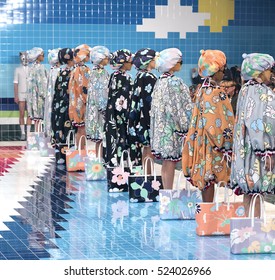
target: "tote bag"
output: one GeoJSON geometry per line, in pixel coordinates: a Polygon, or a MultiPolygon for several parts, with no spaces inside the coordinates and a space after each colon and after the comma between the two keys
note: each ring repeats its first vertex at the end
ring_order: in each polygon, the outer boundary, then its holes
{"type": "Polygon", "coordinates": [[[183,173],[181,169],[176,186],[176,189],[169,190],[169,189],[159,189],[160,197],[160,206],[159,208],[160,218],[164,220],[168,219],[177,219],[181,220],[188,219],[195,219],[195,216],[197,208],[197,204],[202,202],[201,191],[196,188],[190,189],[190,183],[186,181],[186,188],[184,189],[180,188],[182,175],[183,173]]]}
{"type": "Polygon", "coordinates": [[[107,173],[107,184],[108,192],[128,192],[128,179],[131,171],[132,165],[130,159],[129,153],[127,150],[123,150],[119,166],[113,167],[106,167],[107,173]],[[124,156],[126,155],[127,164],[127,168],[124,163],[124,156]]]}
{"type": "Polygon", "coordinates": [[[136,203],[139,202],[158,202],[159,200],[159,190],[163,188],[162,181],[162,179],[160,175],[157,176],[156,173],[154,161],[150,158],[146,158],[144,162],[144,175],[133,175],[129,176],[129,198],[130,202],[136,203]],[[147,166],[148,162],[150,162],[153,175],[148,175],[147,172],[147,166]]]}
{"type": "Polygon", "coordinates": [[[75,145],[76,141],[75,140],[75,134],[74,130],[69,130],[68,134],[66,138],[66,142],[64,143],[56,143],[55,141],[55,160],[57,164],[65,164],[66,166],[66,151],[71,148],[71,149],[75,149],[76,148],[75,145]]]}
{"type": "Polygon", "coordinates": [[[78,148],[76,149],[74,148],[66,150],[66,167],[67,171],[71,172],[72,171],[85,171],[85,164],[84,159],[87,155],[89,153],[93,151],[89,150],[88,149],[87,144],[87,140],[85,135],[82,135],[79,140],[78,148]],[[81,149],[81,141],[84,141],[85,143],[85,149],[81,149]]]}
{"type": "Polygon", "coordinates": [[[39,137],[42,136],[43,136],[42,127],[41,125],[42,121],[40,120],[36,126],[35,124],[35,131],[33,132],[28,132],[27,135],[27,150],[34,151],[39,151],[39,137]]]}
{"type": "Polygon", "coordinates": [[[274,217],[267,219],[265,211],[264,200],[262,194],[255,194],[252,198],[250,204],[250,208],[248,217],[238,218],[235,217],[230,219],[230,243],[231,253],[236,254],[242,254],[275,253],[275,219],[274,217]],[[261,213],[259,218],[254,218],[256,200],[259,199],[260,201],[260,207],[261,213]]]}
{"type": "Polygon", "coordinates": [[[206,235],[230,235],[230,219],[233,217],[245,217],[245,212],[243,202],[230,202],[228,192],[228,188],[226,182],[221,182],[215,187],[214,202],[202,202],[197,204],[197,208],[195,218],[197,224],[196,231],[197,235],[203,236],[206,235]],[[224,202],[219,202],[219,197],[218,199],[219,192],[222,188],[221,185],[224,185],[224,202]]]}
{"type": "Polygon", "coordinates": [[[93,181],[102,180],[106,180],[107,178],[107,173],[106,169],[103,164],[102,156],[100,152],[102,147],[102,141],[99,146],[98,152],[97,155],[94,153],[88,153],[86,157],[84,158],[85,166],[85,176],[87,181],[93,181]]]}

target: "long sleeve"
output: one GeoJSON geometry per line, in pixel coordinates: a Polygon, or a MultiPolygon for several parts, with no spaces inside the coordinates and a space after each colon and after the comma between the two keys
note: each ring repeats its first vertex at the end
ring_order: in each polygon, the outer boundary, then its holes
{"type": "Polygon", "coordinates": [[[175,124],[175,130],[179,135],[184,136],[187,134],[191,119],[193,106],[190,95],[189,88],[183,82],[180,78],[174,76],[169,79],[168,86],[169,95],[166,97],[171,100],[167,100],[169,105],[168,109],[169,109],[175,124]]]}
{"type": "Polygon", "coordinates": [[[217,88],[213,90],[211,95],[205,94],[203,99],[201,125],[204,125],[206,133],[208,136],[211,146],[220,150],[221,151],[232,151],[233,138],[234,116],[232,107],[230,101],[224,92],[217,88]]]}

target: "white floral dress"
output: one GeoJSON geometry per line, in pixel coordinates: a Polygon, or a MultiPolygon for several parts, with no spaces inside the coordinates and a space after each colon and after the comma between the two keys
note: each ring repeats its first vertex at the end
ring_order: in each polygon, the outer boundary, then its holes
{"type": "Polygon", "coordinates": [[[188,86],[183,83],[182,79],[169,73],[164,73],[159,78],[155,85],[152,95],[152,99],[150,117],[150,134],[151,148],[152,152],[156,157],[167,160],[177,161],[181,160],[182,154],[183,137],[187,134],[191,118],[193,105],[191,100],[188,86]]]}
{"type": "Polygon", "coordinates": [[[108,97],[108,85],[110,77],[109,73],[103,68],[102,69],[99,65],[95,65],[91,71],[88,87],[88,93],[86,107],[85,126],[87,138],[93,141],[97,141],[102,140],[103,136],[103,129],[105,118],[106,109],[108,97]]]}

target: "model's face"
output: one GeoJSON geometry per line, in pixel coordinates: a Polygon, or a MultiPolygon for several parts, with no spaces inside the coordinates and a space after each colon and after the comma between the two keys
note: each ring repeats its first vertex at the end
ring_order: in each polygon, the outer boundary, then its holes
{"type": "Polygon", "coordinates": [[[104,66],[108,65],[109,61],[109,59],[110,58],[106,57],[99,63],[103,66],[104,66]]]}
{"type": "Polygon", "coordinates": [[[147,67],[148,71],[149,70],[155,69],[156,65],[156,63],[155,58],[151,60],[147,67]]]}
{"type": "Polygon", "coordinates": [[[20,60],[22,64],[22,65],[27,66],[28,63],[27,54],[26,52],[21,52],[20,55],[20,60]]]}
{"type": "Polygon", "coordinates": [[[125,62],[121,68],[121,69],[126,71],[130,71],[132,67],[132,59],[128,60],[130,61],[125,62]]]}
{"type": "Polygon", "coordinates": [[[38,56],[37,61],[40,62],[44,61],[44,53],[42,53],[38,56]]]}
{"type": "Polygon", "coordinates": [[[169,72],[177,72],[181,70],[181,67],[183,63],[181,59],[180,59],[173,68],[171,68],[169,72]]]}
{"type": "Polygon", "coordinates": [[[225,68],[226,67],[223,67],[215,73],[212,77],[214,81],[215,81],[219,84],[222,80],[224,76],[225,68]]]}
{"type": "Polygon", "coordinates": [[[219,84],[221,85],[220,86],[223,91],[224,89],[224,91],[227,95],[232,96],[234,95],[235,89],[236,88],[235,85],[230,82],[223,82],[219,84]]]}
{"type": "Polygon", "coordinates": [[[265,84],[269,84],[271,79],[271,69],[266,69],[268,70],[263,71],[259,76],[265,84]]]}

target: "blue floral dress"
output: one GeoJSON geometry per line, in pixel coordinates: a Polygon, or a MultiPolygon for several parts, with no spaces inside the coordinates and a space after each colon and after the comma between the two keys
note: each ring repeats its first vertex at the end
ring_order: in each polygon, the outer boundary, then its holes
{"type": "Polygon", "coordinates": [[[47,80],[47,71],[44,65],[43,65],[39,63],[35,62],[29,69],[28,87],[27,104],[27,109],[29,116],[32,120],[43,120],[44,116],[44,108],[45,98],[47,94],[48,87],[47,80]]]}
{"type": "Polygon", "coordinates": [[[159,78],[155,85],[152,95],[152,99],[150,117],[150,137],[152,153],[157,157],[166,160],[177,161],[181,160],[182,154],[183,137],[187,134],[191,118],[193,105],[191,100],[188,86],[183,83],[182,79],[169,73],[164,73],[159,78]]]}
{"type": "Polygon", "coordinates": [[[238,100],[236,121],[234,135],[233,156],[231,178],[231,186],[237,194],[267,193],[274,194],[275,186],[275,94],[270,88],[253,80],[251,80],[242,86],[238,100]]]}
{"type": "Polygon", "coordinates": [[[98,65],[96,65],[92,68],[89,80],[87,102],[86,107],[85,126],[87,138],[93,141],[98,141],[102,140],[103,134],[103,125],[104,127],[106,109],[108,97],[108,87],[110,76],[108,72],[103,68],[98,65]]]}
{"type": "Polygon", "coordinates": [[[150,146],[150,112],[151,108],[152,92],[156,82],[157,78],[154,74],[145,70],[140,70],[137,74],[134,83],[133,93],[131,97],[130,105],[129,122],[129,138],[130,152],[132,161],[137,165],[141,165],[141,159],[142,155],[141,150],[142,145],[145,146],[150,146]]]}
{"type": "Polygon", "coordinates": [[[131,76],[126,72],[122,72],[120,69],[111,74],[109,85],[108,102],[107,101],[106,120],[104,125],[103,144],[103,157],[105,164],[111,167],[116,166],[120,161],[121,156],[123,151],[128,149],[128,122],[129,108],[130,98],[132,94],[133,88],[133,81],[131,76]]]}

